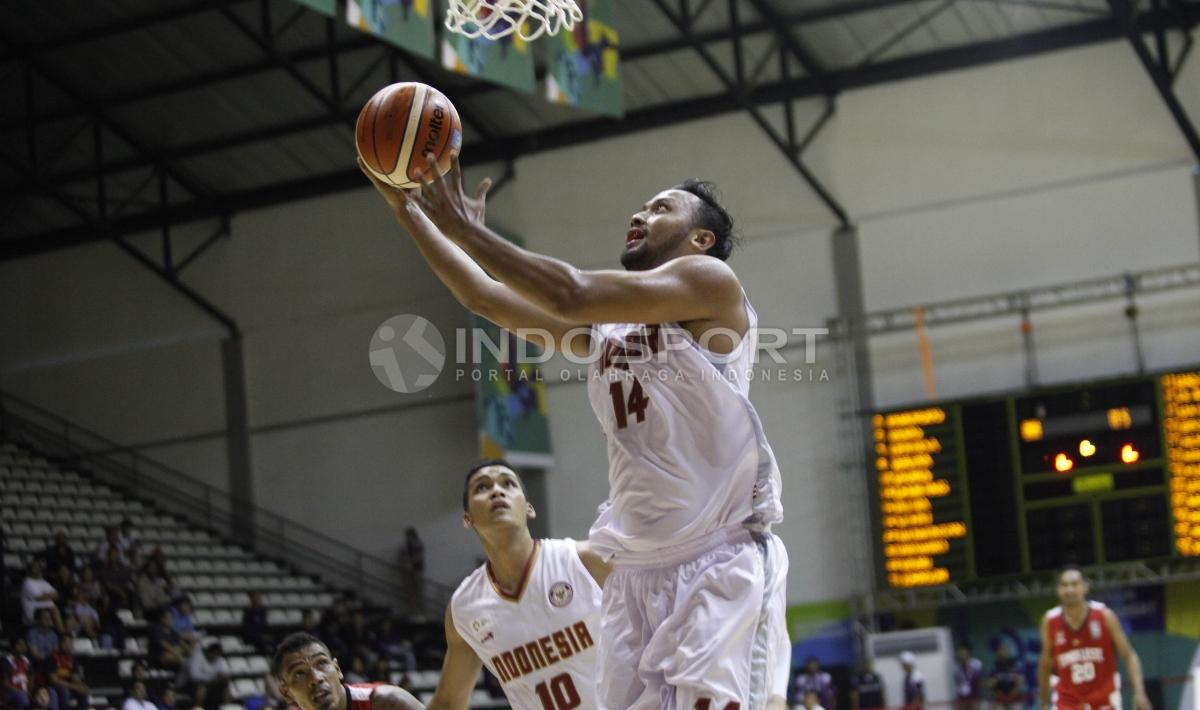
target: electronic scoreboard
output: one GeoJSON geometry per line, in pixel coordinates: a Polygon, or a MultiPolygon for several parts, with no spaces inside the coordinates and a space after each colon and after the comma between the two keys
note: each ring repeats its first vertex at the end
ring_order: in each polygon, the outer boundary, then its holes
{"type": "Polygon", "coordinates": [[[877,412],[872,418],[874,446],[871,490],[881,581],[892,589],[991,580],[1056,569],[1066,563],[1086,565],[1200,555],[1200,372],[1179,372],[1078,385],[1049,387],[1013,395],[969,399],[910,409],[877,412]]]}

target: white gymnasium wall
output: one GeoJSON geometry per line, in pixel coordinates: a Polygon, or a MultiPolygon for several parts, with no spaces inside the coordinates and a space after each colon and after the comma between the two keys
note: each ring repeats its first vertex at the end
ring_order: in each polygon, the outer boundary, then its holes
{"type": "MultiPolygon", "coordinates": [[[[859,223],[868,309],[905,305],[1197,260],[1199,240],[1185,146],[1136,60],[1123,44],[1117,43],[844,94],[834,120],[805,157],[859,223]]],[[[459,527],[461,470],[476,454],[471,386],[446,379],[417,395],[396,395],[375,382],[367,363],[369,336],[390,315],[419,312],[447,332],[466,321],[369,189],[236,216],[231,239],[220,242],[184,276],[196,289],[237,318],[244,332],[256,500],[374,554],[392,557],[404,526],[418,526],[427,541],[430,576],[452,582],[469,568],[477,554],[473,535],[459,527]]],[[[0,385],[121,441],[153,444],[150,453],[220,488],[226,485],[219,327],[111,246],[93,246],[0,265],[0,332],[17,334],[0,348],[0,385]]],[[[836,311],[830,247],[831,217],[749,119],[733,115],[520,159],[515,179],[489,205],[491,223],[537,249],[593,269],[615,265],[629,216],[649,195],[687,175],[717,179],[747,241],[733,261],[765,325],[819,327],[836,311]]],[[[847,383],[825,345],[813,366],[818,379],[755,384],[752,395],[783,468],[788,519],[779,529],[792,555],[789,596],[794,602],[844,596],[864,589],[861,502],[846,495],[838,421],[847,383]]],[[[547,388],[557,462],[540,505],[554,535],[582,537],[607,489],[604,444],[580,383],[547,388]]],[[[1045,380],[1085,377],[1128,369],[1131,359],[1113,305],[1037,318],[1039,365],[1045,380]]],[[[947,396],[1014,386],[1021,382],[1020,345],[1012,323],[983,323],[931,333],[940,393],[947,396]]],[[[1198,295],[1184,293],[1155,299],[1145,307],[1146,356],[1152,365],[1171,362],[1196,349],[1198,295]]],[[[873,342],[876,392],[883,404],[920,399],[924,390],[913,337],[901,334],[873,342]]],[[[1194,58],[1178,83],[1194,116],[1200,114],[1194,58]]]]}

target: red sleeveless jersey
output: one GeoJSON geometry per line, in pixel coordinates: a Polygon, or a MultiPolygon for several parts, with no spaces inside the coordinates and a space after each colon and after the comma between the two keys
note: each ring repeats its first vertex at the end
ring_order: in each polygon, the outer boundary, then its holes
{"type": "Polygon", "coordinates": [[[344,686],[346,689],[348,701],[347,706],[347,710],[371,710],[371,699],[375,689],[385,683],[378,682],[376,683],[348,685],[344,686]]]}
{"type": "Polygon", "coordinates": [[[1087,614],[1080,626],[1074,629],[1066,620],[1061,607],[1055,607],[1046,613],[1048,632],[1055,672],[1051,675],[1052,703],[1055,710],[1121,710],[1120,684],[1115,646],[1104,616],[1105,606],[1098,602],[1088,602],[1087,614]]]}

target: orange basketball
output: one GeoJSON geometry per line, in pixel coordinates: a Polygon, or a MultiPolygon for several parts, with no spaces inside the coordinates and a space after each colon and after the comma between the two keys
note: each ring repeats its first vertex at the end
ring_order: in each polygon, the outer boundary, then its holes
{"type": "Polygon", "coordinates": [[[356,148],[359,155],[370,170],[382,180],[402,188],[418,187],[417,172],[428,168],[425,153],[435,154],[439,173],[444,174],[449,170],[453,156],[460,151],[462,140],[462,127],[456,109],[446,96],[433,87],[418,82],[401,82],[386,87],[377,92],[360,111],[356,126],[356,148]]]}

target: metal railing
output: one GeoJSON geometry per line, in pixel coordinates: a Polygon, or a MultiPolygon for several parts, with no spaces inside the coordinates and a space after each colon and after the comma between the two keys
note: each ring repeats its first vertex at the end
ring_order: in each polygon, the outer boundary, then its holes
{"type": "Polygon", "coordinates": [[[212,533],[232,544],[242,545],[265,557],[278,559],[301,571],[321,577],[331,587],[352,590],[366,598],[405,613],[439,615],[453,592],[449,586],[423,579],[419,595],[412,590],[401,565],[363,552],[344,542],[264,508],[234,499],[226,492],[147,457],[134,449],[123,446],[10,393],[0,391],[0,431],[9,439],[29,446],[67,468],[75,467],[101,482],[126,490],[130,494],[212,533]]]}

